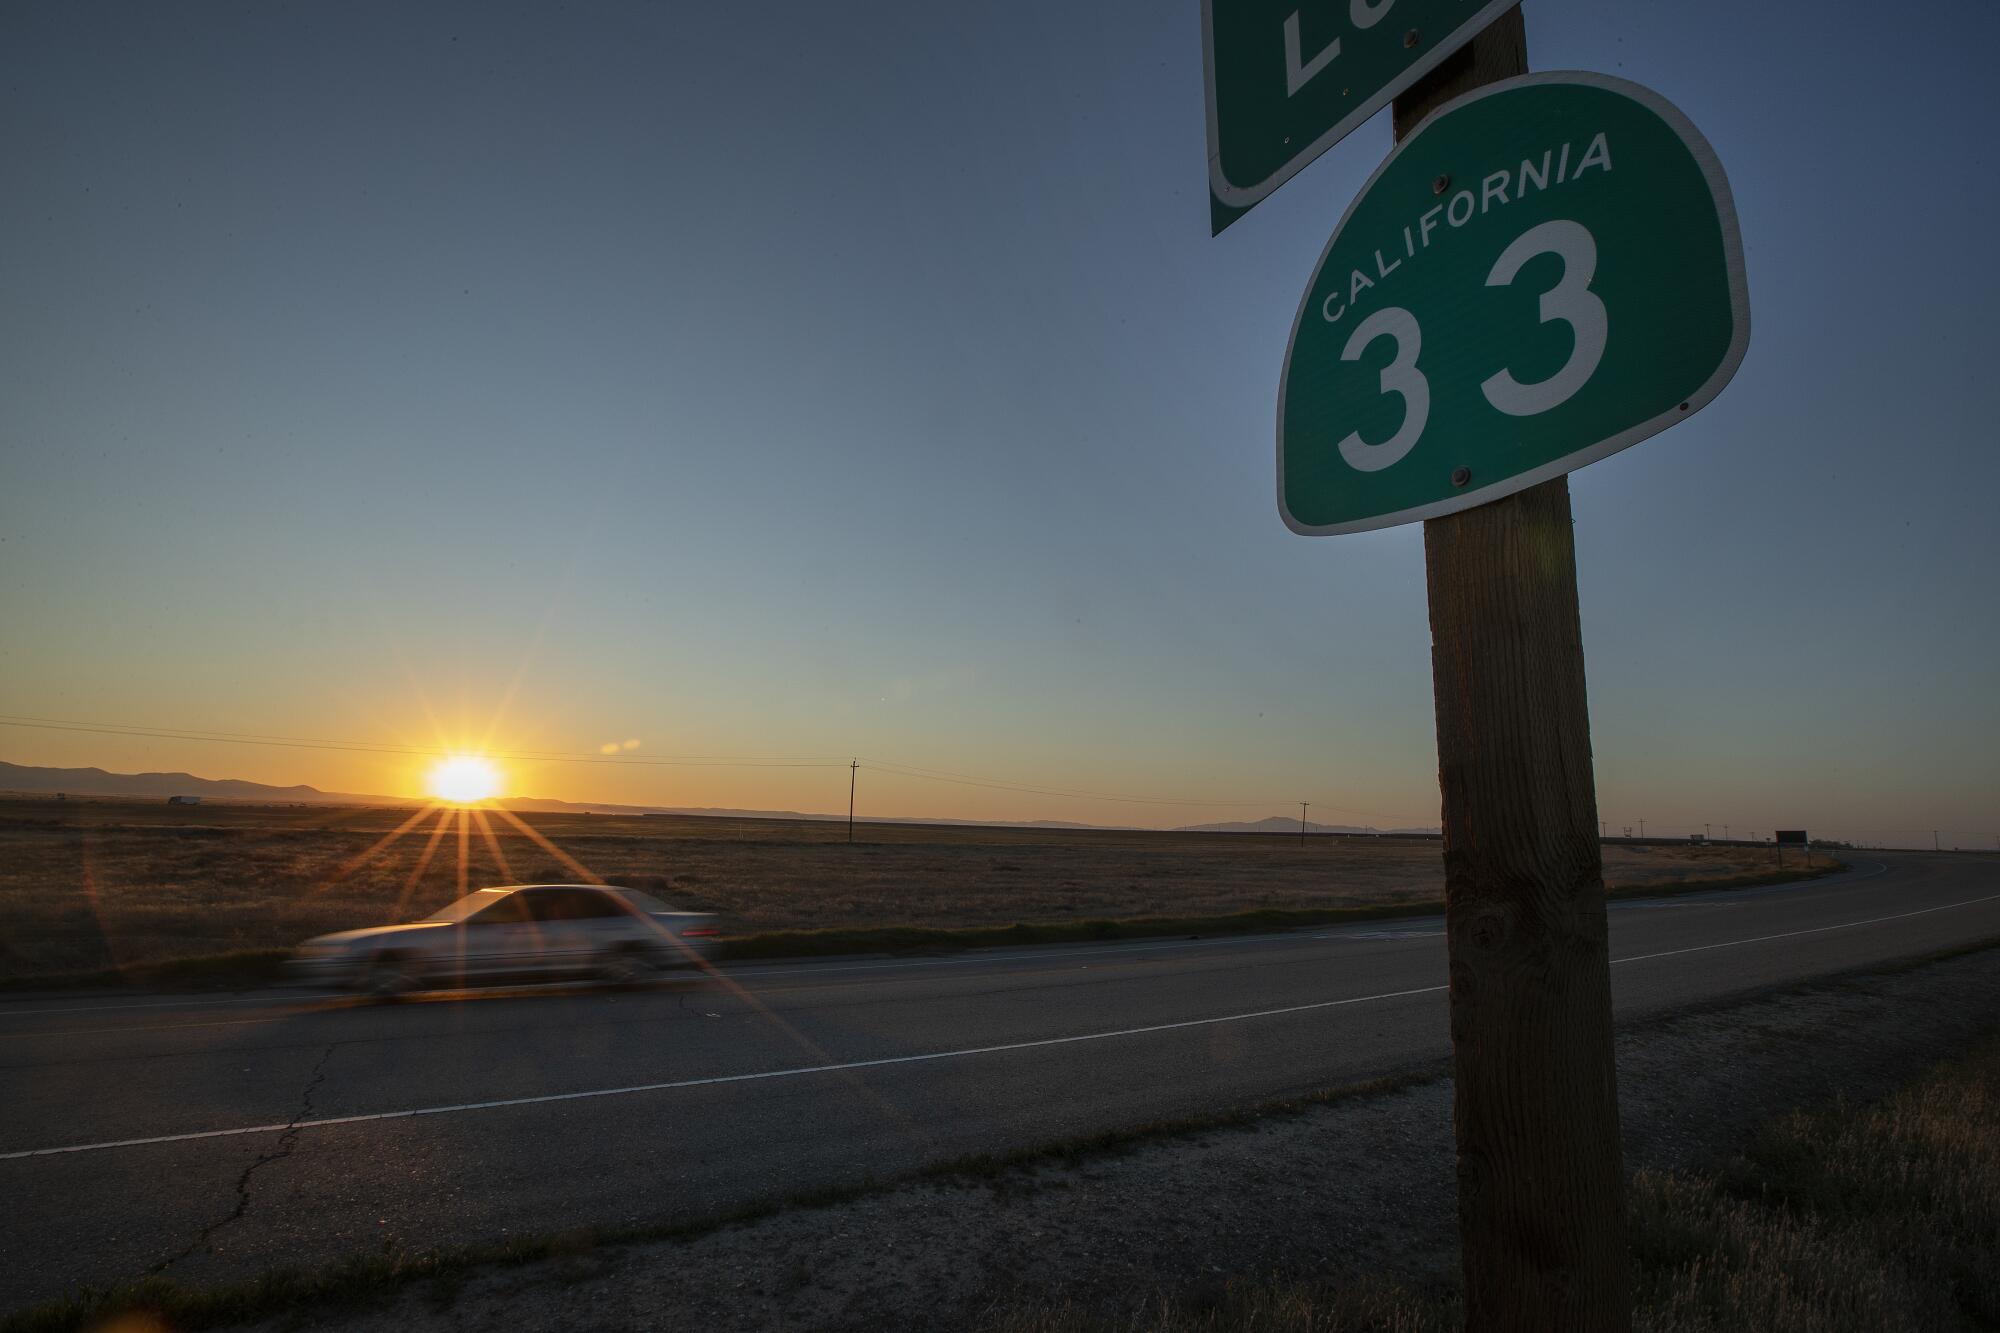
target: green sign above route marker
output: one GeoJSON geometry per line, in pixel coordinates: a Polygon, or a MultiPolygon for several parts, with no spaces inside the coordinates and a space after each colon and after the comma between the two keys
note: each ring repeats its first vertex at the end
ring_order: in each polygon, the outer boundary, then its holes
{"type": "Polygon", "coordinates": [[[1517,0],[1493,0],[1479,5],[1465,0],[1203,0],[1203,18],[1212,234],[1217,234],[1332,145],[1374,115],[1517,0]]]}
{"type": "Polygon", "coordinates": [[[1709,145],[1673,106],[1638,85],[1596,74],[1546,72],[1486,85],[1438,109],[1404,139],[1351,204],[1323,253],[1294,321],[1278,397],[1277,500],[1286,525],[1303,535],[1358,532],[1440,516],[1497,499],[1607,456],[1684,419],[1720,393],[1748,349],[1749,313],[1739,233],[1727,181],[1709,145]]]}

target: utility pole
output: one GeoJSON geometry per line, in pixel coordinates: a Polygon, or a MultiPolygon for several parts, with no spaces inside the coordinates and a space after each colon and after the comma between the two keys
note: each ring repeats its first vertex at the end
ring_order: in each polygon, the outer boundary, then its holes
{"type": "Polygon", "coordinates": [[[1724,841],[1726,842],[1730,841],[1730,826],[1726,822],[1724,826],[1725,830],[1725,836],[1724,841]]]}
{"type": "MultiPolygon", "coordinates": [[[[1560,476],[1499,500],[1424,522],[1443,831],[1459,1217],[1468,1330],[1551,1329],[1617,1333],[1630,1327],[1630,1298],[1601,849],[1587,832],[1597,817],[1569,489],[1560,476]]],[[[1432,111],[1473,88],[1527,72],[1525,25],[1514,7],[1393,102],[1394,136],[1403,140],[1432,111]]]]}
{"type": "Polygon", "coordinates": [[[855,800],[855,785],[858,772],[858,759],[851,759],[850,766],[850,804],[847,831],[847,841],[851,845],[853,841],[855,800]]]}
{"type": "Polygon", "coordinates": [[[1300,830],[1300,843],[1303,848],[1307,833],[1307,825],[1306,814],[1309,803],[1301,801],[1300,830]]]}
{"type": "Polygon", "coordinates": [[[1935,829],[1933,833],[1934,845],[1934,851],[1940,851],[1941,847],[1939,841],[1939,831],[1935,829]]]}
{"type": "Polygon", "coordinates": [[[1712,828],[1710,824],[1706,822],[1704,824],[1704,841],[1712,841],[1712,828]]]}
{"type": "Polygon", "coordinates": [[[1645,838],[1645,819],[1641,818],[1638,822],[1639,826],[1641,840],[1645,838]]]}
{"type": "Polygon", "coordinates": [[[1600,819],[1600,842],[1607,836],[1607,821],[1600,819]]]}

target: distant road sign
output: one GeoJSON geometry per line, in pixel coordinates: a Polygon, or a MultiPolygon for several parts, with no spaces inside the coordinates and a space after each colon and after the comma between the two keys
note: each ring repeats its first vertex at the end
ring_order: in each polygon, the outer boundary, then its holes
{"type": "Polygon", "coordinates": [[[1807,830],[1775,830],[1774,835],[1775,842],[1780,845],[1802,845],[1808,843],[1807,830]]]}
{"type": "Polygon", "coordinates": [[[1728,185],[1710,146],[1675,108],[1645,88],[1601,74],[1554,73],[1523,76],[1477,89],[1432,113],[1386,160],[1348,209],[1324,251],[1295,318],[1278,395],[1278,507],[1289,528],[1308,535],[1357,532],[1439,516],[1500,498],[1609,455],[1684,419],[1711,400],[1730,379],[1748,347],[1749,313],[1739,234],[1728,185]]]}
{"type": "Polygon", "coordinates": [[[1517,0],[1496,0],[1475,6],[1453,0],[1203,0],[1203,20],[1212,234],[1218,233],[1334,143],[1375,114],[1517,0]]]}

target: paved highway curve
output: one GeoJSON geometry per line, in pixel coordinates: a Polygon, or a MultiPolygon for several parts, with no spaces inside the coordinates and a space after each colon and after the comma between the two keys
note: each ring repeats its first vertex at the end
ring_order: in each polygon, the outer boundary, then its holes
{"type": "MultiPolygon", "coordinates": [[[[891,1176],[931,1161],[1285,1096],[1430,1062],[1448,1052],[1442,922],[1431,918],[1265,936],[986,951],[949,957],[738,966],[701,985],[622,993],[565,990],[444,997],[386,1006],[286,993],[230,997],[49,994],[0,1002],[0,1236],[0,1310],[154,1271],[199,1283],[400,1246],[413,1250],[570,1228],[687,1218],[800,1189],[891,1176]]],[[[1620,1020],[2000,935],[2000,858],[1863,852],[1846,873],[1801,885],[1617,902],[1610,913],[1614,992],[1620,1020]]]]}

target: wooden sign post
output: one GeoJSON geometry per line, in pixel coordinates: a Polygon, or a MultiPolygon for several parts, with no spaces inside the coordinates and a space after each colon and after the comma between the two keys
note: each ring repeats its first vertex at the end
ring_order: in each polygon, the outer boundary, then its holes
{"type": "MultiPolygon", "coordinates": [[[[1468,1329],[1611,1330],[1630,1327],[1630,1298],[1604,901],[1567,478],[1559,476],[1494,502],[1424,522],[1443,817],[1459,1203],[1468,1329]]],[[[1393,103],[1399,141],[1429,112],[1472,88],[1527,72],[1524,24],[1515,7],[1393,103]]]]}
{"type": "MultiPolygon", "coordinates": [[[[1687,420],[1726,386],[1749,346],[1748,288],[1731,192],[1713,149],[1683,114],[1654,92],[1613,76],[1577,71],[1529,75],[1520,9],[1465,8],[1443,29],[1396,11],[1406,49],[1431,53],[1373,91],[1393,98],[1396,144],[1337,222],[1299,304],[1278,385],[1275,479],[1278,513],[1294,533],[1331,536],[1424,521],[1444,839],[1457,1159],[1469,1328],[1622,1331],[1631,1323],[1604,899],[1567,474],[1687,420]]],[[[1278,86],[1296,94],[1345,50],[1327,12],[1235,4],[1226,30],[1209,5],[1212,186],[1244,155],[1231,78],[1275,107],[1278,86]]],[[[1356,2],[1346,20],[1364,31],[1390,7],[1356,2]]]]}

